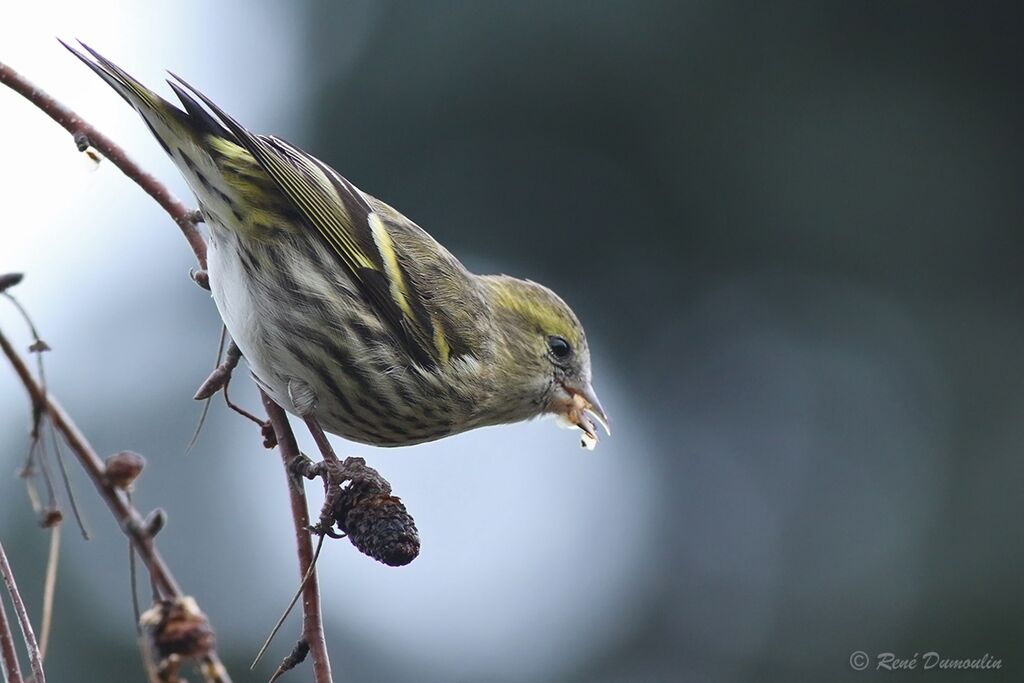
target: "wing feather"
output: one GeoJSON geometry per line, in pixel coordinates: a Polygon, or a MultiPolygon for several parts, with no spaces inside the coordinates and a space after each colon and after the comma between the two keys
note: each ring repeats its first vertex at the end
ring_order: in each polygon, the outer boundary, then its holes
{"type": "Polygon", "coordinates": [[[204,95],[179,77],[174,76],[182,85],[203,102],[276,183],[299,212],[337,256],[378,312],[415,360],[424,367],[433,367],[448,360],[449,344],[424,303],[426,297],[416,290],[399,258],[384,222],[361,192],[346,179],[321,161],[280,138],[252,134],[204,95]]]}

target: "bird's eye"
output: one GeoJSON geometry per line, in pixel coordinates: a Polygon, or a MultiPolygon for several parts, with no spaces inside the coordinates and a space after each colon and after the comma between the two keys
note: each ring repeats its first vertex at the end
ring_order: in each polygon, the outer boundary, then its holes
{"type": "Polygon", "coordinates": [[[552,336],[548,338],[548,343],[551,354],[558,360],[564,360],[570,357],[572,350],[568,342],[563,338],[559,336],[552,336]]]}

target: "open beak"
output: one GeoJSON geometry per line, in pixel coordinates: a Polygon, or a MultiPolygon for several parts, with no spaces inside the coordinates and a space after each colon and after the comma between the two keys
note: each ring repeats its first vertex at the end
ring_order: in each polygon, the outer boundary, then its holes
{"type": "Polygon", "coordinates": [[[589,382],[579,383],[565,382],[562,387],[571,399],[565,407],[564,417],[570,422],[580,428],[584,434],[582,442],[585,447],[592,449],[597,441],[597,433],[592,419],[597,421],[610,437],[611,432],[609,420],[594,391],[589,382]]]}

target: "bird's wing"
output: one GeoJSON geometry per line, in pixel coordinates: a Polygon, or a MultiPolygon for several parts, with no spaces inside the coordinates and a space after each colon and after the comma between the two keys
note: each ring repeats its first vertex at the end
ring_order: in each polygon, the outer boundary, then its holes
{"type": "Polygon", "coordinates": [[[425,231],[399,212],[383,202],[364,193],[365,197],[383,222],[396,248],[399,263],[407,274],[409,287],[422,294],[422,301],[431,318],[435,344],[443,360],[464,356],[472,356],[479,359],[486,355],[486,342],[491,330],[489,308],[475,279],[455,257],[425,231]]]}
{"type": "Polygon", "coordinates": [[[176,79],[203,102],[276,183],[306,222],[315,229],[349,272],[379,316],[392,330],[415,361],[425,367],[434,367],[448,360],[451,346],[439,321],[428,308],[429,297],[417,288],[399,254],[387,225],[388,217],[376,212],[362,193],[346,179],[324,163],[300,149],[278,138],[252,134],[203,94],[175,75],[176,79]]]}

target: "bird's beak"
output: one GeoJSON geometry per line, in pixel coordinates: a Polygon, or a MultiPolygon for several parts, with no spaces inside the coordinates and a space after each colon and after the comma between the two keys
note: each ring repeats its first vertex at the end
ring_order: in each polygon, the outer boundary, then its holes
{"type": "Polygon", "coordinates": [[[569,399],[561,412],[567,420],[581,429],[584,433],[584,445],[591,448],[596,444],[597,436],[591,417],[601,425],[610,437],[610,425],[608,417],[600,403],[593,388],[589,382],[575,382],[567,381],[561,384],[569,399]]]}

